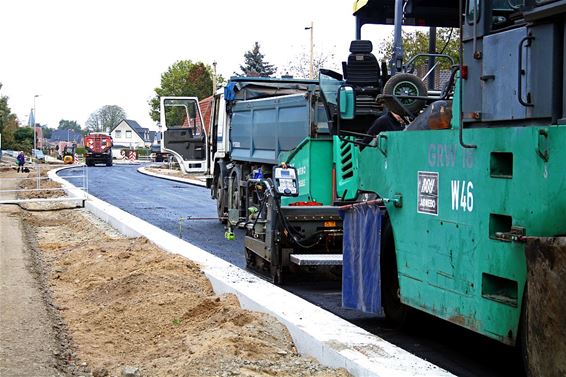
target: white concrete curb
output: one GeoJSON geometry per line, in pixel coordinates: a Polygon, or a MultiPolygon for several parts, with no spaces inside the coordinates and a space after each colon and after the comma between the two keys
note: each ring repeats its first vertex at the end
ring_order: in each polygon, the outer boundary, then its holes
{"type": "MultiPolygon", "coordinates": [[[[355,376],[381,376],[386,377],[407,376],[453,376],[448,372],[404,350],[334,315],[221,259],[148,223],[90,195],[84,207],[104,221],[108,223],[125,235],[131,237],[144,236],[160,247],[172,253],[179,254],[198,263],[211,282],[217,294],[232,293],[237,296],[242,307],[247,309],[271,314],[286,325],[300,353],[317,359],[324,365],[336,368],[340,367],[346,369],[355,376]]],[[[63,185],[67,191],[79,190],[57,175],[58,170],[49,171],[49,177],[63,185]]]]}
{"type": "Polygon", "coordinates": [[[172,176],[167,175],[159,174],[146,170],[145,167],[141,167],[136,170],[140,173],[151,176],[164,179],[180,182],[199,186],[206,187],[206,183],[199,180],[192,179],[172,176]]]}

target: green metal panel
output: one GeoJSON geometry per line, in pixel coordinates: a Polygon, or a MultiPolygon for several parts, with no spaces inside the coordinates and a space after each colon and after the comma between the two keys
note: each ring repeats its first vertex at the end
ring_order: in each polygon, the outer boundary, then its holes
{"type": "Polygon", "coordinates": [[[460,147],[458,129],[421,131],[389,132],[380,141],[386,155],[375,148],[367,148],[359,154],[360,189],[375,192],[385,198],[402,195],[402,208],[397,208],[391,203],[387,204],[395,238],[402,301],[408,304],[506,343],[515,344],[526,275],[524,244],[498,239],[498,233],[507,233],[514,227],[522,228],[527,236],[554,236],[566,233],[566,126],[541,127],[526,124],[522,127],[464,129],[464,141],[478,146],[474,150],[460,147]]]}
{"type": "Polygon", "coordinates": [[[307,138],[285,158],[286,162],[297,169],[299,184],[299,196],[295,197],[286,197],[282,198],[282,205],[288,205],[295,202],[303,202],[315,201],[327,205],[331,205],[333,200],[332,189],[332,139],[328,138],[322,139],[307,138]]]}
{"type": "Polygon", "coordinates": [[[338,136],[333,136],[334,142],[334,149],[333,149],[336,172],[336,196],[348,200],[354,199],[357,197],[359,181],[358,180],[358,162],[359,148],[354,144],[350,142],[341,140],[338,136]]]}

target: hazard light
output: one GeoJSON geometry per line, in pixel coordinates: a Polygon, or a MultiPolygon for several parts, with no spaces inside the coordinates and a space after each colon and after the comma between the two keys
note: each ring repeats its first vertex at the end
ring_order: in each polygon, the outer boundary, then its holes
{"type": "Polygon", "coordinates": [[[323,227],[327,228],[336,227],[336,221],[324,221],[323,223],[323,227]]]}

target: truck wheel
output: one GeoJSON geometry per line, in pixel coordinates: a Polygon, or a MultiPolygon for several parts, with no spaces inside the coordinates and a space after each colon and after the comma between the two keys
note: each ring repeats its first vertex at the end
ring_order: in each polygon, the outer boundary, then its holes
{"type": "Polygon", "coordinates": [[[217,210],[217,214],[219,221],[223,224],[227,224],[226,213],[226,191],[224,188],[223,178],[218,175],[216,178],[215,182],[214,189],[216,200],[217,210]]]}
{"type": "Polygon", "coordinates": [[[243,209],[242,202],[242,194],[240,184],[241,178],[241,174],[239,169],[236,167],[231,170],[230,176],[232,177],[232,187],[229,187],[229,195],[231,195],[231,209],[237,209],[239,212],[239,217],[245,216],[246,213],[242,214],[243,209]]]}
{"type": "Polygon", "coordinates": [[[407,322],[410,308],[401,302],[400,297],[400,289],[399,285],[397,263],[392,228],[389,220],[384,218],[385,224],[383,228],[381,244],[381,273],[382,287],[381,291],[382,297],[382,305],[387,319],[399,327],[403,327],[407,322]]]}
{"type": "MultiPolygon", "coordinates": [[[[400,73],[391,77],[386,83],[383,90],[384,94],[397,96],[401,95],[426,96],[427,92],[425,85],[420,78],[412,74],[406,73],[400,73]]],[[[426,103],[425,100],[419,99],[404,99],[398,98],[399,102],[401,102],[406,109],[416,116],[424,107],[426,103]]],[[[394,98],[385,98],[384,103],[389,110],[400,115],[412,115],[407,113],[394,98]]]]}

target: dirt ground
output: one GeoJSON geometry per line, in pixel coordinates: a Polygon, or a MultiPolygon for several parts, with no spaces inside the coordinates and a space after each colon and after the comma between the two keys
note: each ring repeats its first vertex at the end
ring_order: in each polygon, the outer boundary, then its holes
{"type": "MultiPolygon", "coordinates": [[[[241,309],[235,295],[214,295],[210,284],[197,265],[181,257],[166,253],[144,238],[126,238],[82,209],[70,209],[43,211],[35,205],[34,211],[17,210],[15,216],[21,216],[25,241],[31,262],[27,267],[36,271],[34,281],[17,284],[37,284],[48,312],[48,331],[44,334],[47,353],[57,359],[45,361],[65,375],[96,376],[177,376],[350,376],[346,371],[327,369],[314,360],[298,355],[286,328],[270,316],[241,309]]],[[[18,304],[9,297],[14,292],[9,290],[1,298],[2,306],[18,304]]],[[[17,344],[1,344],[3,348],[18,348],[17,344]]],[[[2,326],[11,325],[2,318],[2,326]]],[[[22,339],[10,339],[16,343],[22,339]]],[[[18,310],[11,307],[6,311],[18,310]]]]}
{"type": "Polygon", "coordinates": [[[186,174],[179,170],[165,168],[153,167],[146,167],[145,170],[153,173],[158,174],[183,178],[194,179],[198,179],[202,178],[202,174],[186,174]]]}

